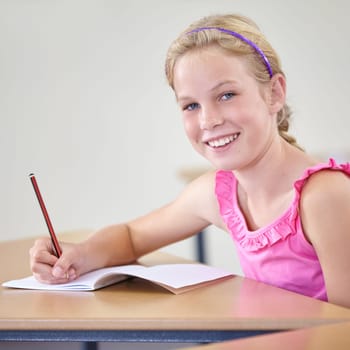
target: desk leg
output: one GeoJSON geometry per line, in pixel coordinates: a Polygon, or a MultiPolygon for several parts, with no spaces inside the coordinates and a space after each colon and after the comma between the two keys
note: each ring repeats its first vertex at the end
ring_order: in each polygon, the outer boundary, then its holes
{"type": "Polygon", "coordinates": [[[98,342],[84,342],[82,348],[82,350],[98,350],[98,342]]]}
{"type": "Polygon", "coordinates": [[[200,231],[196,236],[196,250],[197,260],[202,263],[206,263],[205,244],[205,231],[200,231]]]}

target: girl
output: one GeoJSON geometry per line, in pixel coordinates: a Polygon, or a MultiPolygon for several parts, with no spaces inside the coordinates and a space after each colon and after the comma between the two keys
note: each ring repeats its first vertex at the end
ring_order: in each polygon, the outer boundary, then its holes
{"type": "Polygon", "coordinates": [[[249,19],[235,15],[206,17],[191,25],[170,45],[165,64],[167,79],[174,92],[182,114],[186,134],[194,148],[219,170],[208,172],[194,181],[172,202],[144,216],[126,223],[112,225],[100,230],[79,244],[63,244],[63,254],[58,260],[54,254],[49,239],[37,240],[31,250],[31,269],[38,280],[47,283],[60,283],[75,279],[83,273],[106,266],[130,263],[147,253],[190,236],[213,224],[230,233],[235,243],[245,276],[309,296],[341,305],[350,306],[350,196],[350,164],[337,164],[331,159],[326,163],[320,163],[302,150],[288,133],[290,112],[286,102],[286,80],[276,53],[254,23],[249,19]]]}

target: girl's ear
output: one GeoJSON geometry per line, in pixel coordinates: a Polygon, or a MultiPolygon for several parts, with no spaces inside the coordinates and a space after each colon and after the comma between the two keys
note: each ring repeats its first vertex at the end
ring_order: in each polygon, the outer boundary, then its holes
{"type": "Polygon", "coordinates": [[[276,113],[282,109],[285,104],[286,98],[286,80],[285,78],[282,74],[278,73],[271,78],[270,85],[270,95],[269,108],[271,112],[272,113],[276,113]]]}

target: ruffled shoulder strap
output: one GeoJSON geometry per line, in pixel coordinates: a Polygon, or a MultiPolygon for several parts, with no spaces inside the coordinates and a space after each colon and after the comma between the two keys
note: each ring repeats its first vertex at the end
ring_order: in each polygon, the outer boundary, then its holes
{"type": "Polygon", "coordinates": [[[217,197],[219,202],[221,215],[225,216],[232,213],[234,211],[237,181],[235,177],[231,171],[218,170],[216,173],[215,193],[217,197]]]}
{"type": "Polygon", "coordinates": [[[330,158],[328,163],[321,163],[314,166],[306,169],[300,178],[294,183],[294,187],[296,191],[297,195],[295,199],[298,203],[301,193],[302,189],[309,177],[315,173],[316,173],[322,170],[334,170],[341,171],[345,173],[350,176],[350,163],[337,164],[337,162],[332,158],[330,158]]]}

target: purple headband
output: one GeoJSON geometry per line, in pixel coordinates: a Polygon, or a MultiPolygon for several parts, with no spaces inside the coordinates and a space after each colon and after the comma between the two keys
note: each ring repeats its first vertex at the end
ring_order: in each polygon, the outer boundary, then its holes
{"type": "Polygon", "coordinates": [[[253,42],[247,38],[242,35],[238,33],[224,28],[218,27],[201,27],[193,30],[187,33],[188,34],[200,32],[205,30],[209,30],[214,29],[224,33],[226,33],[239,39],[243,41],[253,48],[260,56],[262,58],[265,65],[269,74],[270,78],[272,78],[273,74],[273,72],[270,63],[268,59],[262,50],[253,42]]]}

